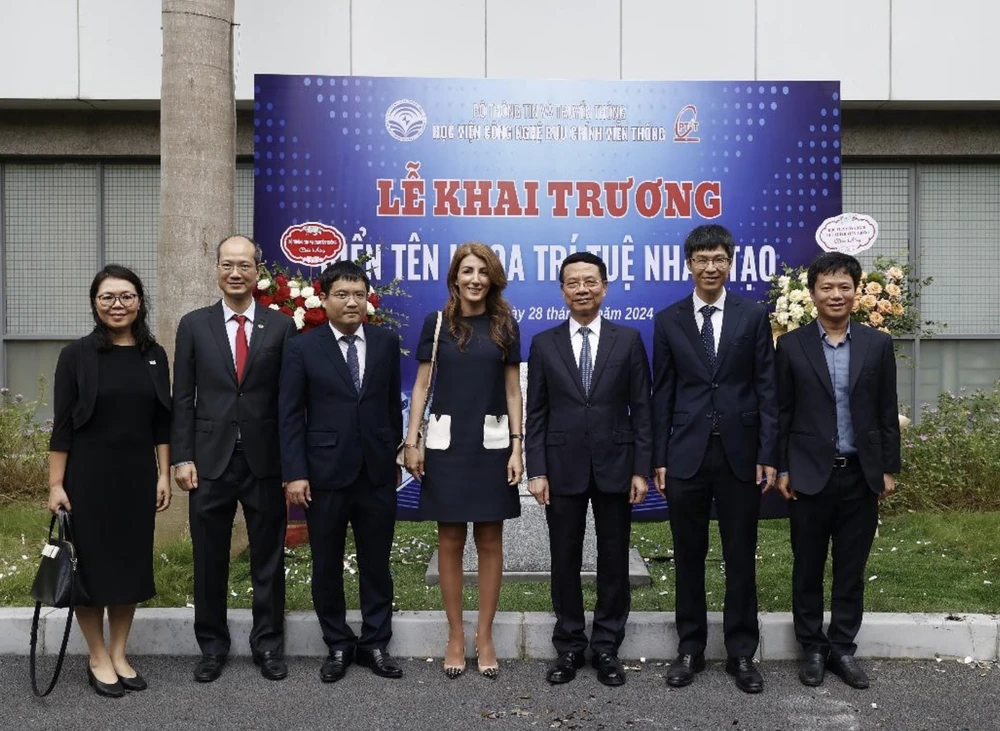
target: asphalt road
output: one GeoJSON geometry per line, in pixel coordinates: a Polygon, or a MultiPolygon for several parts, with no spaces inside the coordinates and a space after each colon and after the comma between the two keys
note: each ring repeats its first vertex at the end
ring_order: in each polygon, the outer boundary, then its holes
{"type": "Polygon", "coordinates": [[[291,659],[289,679],[279,682],[265,681],[246,658],[233,658],[220,680],[206,686],[191,681],[192,658],[140,657],[132,660],[151,684],[149,690],[119,699],[98,698],[85,682],[85,657],[69,657],[54,694],[40,701],[30,691],[27,657],[0,656],[0,729],[99,731],[106,729],[272,729],[276,731],[319,729],[444,731],[538,729],[618,729],[810,731],[837,731],[878,729],[991,731],[1000,729],[1000,669],[995,665],[966,665],[956,662],[867,661],[865,665],[873,682],[869,691],[854,691],[830,675],[822,687],[811,690],[798,684],[794,663],[768,663],[764,668],[765,692],[751,697],[738,691],[719,663],[713,663],[688,689],[667,689],[662,665],[648,664],[629,674],[626,686],[614,689],[601,686],[588,666],[573,683],[552,689],[544,681],[544,662],[502,662],[500,678],[493,682],[470,672],[455,681],[445,679],[439,661],[404,660],[405,678],[395,681],[378,678],[365,669],[352,665],[345,680],[328,686],[318,680],[318,658],[291,659]]]}

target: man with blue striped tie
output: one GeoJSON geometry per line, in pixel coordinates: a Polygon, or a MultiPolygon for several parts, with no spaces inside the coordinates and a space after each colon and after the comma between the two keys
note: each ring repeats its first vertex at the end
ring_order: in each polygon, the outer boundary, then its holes
{"type": "Polygon", "coordinates": [[[552,640],[559,657],[548,670],[547,681],[557,685],[571,681],[582,666],[587,645],[581,579],[582,550],[588,503],[593,505],[597,543],[597,601],[589,644],[600,683],[614,687],[625,683],[625,671],[617,656],[630,608],[628,557],[632,505],[644,501],[651,469],[651,416],[649,363],[638,331],[601,318],[601,305],[607,292],[607,268],[598,256],[580,252],[565,258],[560,269],[561,289],[570,312],[569,320],[534,337],[529,356],[525,445],[530,493],[546,508],[551,556],[551,590],[556,622],[552,640]]]}

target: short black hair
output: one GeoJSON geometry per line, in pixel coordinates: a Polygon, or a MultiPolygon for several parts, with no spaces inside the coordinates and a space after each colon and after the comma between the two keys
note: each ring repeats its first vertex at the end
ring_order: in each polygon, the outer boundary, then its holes
{"type": "Polygon", "coordinates": [[[319,277],[320,291],[325,295],[329,294],[332,284],[339,280],[354,281],[360,281],[364,283],[366,291],[371,289],[370,280],[362,267],[352,261],[342,260],[335,263],[323,270],[319,277]]]}
{"type": "Polygon", "coordinates": [[[714,250],[720,246],[724,247],[728,256],[731,260],[734,258],[735,246],[733,235],[726,227],[716,224],[706,224],[694,228],[685,239],[684,246],[685,260],[691,260],[696,252],[714,250]]]}
{"type": "Polygon", "coordinates": [[[846,273],[850,275],[856,288],[860,285],[862,270],[860,262],[853,256],[839,252],[825,252],[815,258],[808,268],[807,277],[807,287],[812,292],[819,276],[825,274],[846,273]]]}
{"type": "Polygon", "coordinates": [[[577,263],[582,263],[595,265],[598,267],[602,281],[607,282],[607,267],[604,261],[598,256],[590,252],[578,252],[568,255],[562,262],[560,267],[559,278],[561,284],[564,279],[564,270],[569,265],[577,263]]]}
{"type": "Polygon", "coordinates": [[[249,236],[242,234],[231,234],[223,238],[217,245],[217,264],[221,258],[221,246],[233,238],[243,238],[253,245],[254,249],[254,260],[258,265],[262,263],[263,257],[262,247],[249,236]]]}

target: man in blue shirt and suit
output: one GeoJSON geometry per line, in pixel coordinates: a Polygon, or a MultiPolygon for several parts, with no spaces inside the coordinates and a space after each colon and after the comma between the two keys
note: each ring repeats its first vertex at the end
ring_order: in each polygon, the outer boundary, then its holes
{"type": "Polygon", "coordinates": [[[776,354],[779,407],[778,489],[790,503],[791,540],[793,549],[793,617],[796,636],[806,655],[798,677],[806,686],[819,686],[828,668],[853,688],[867,688],[870,681],[853,657],[863,613],[864,571],[878,523],[878,499],[894,492],[894,475],[900,468],[900,444],[894,351],[891,335],[850,321],[861,273],[860,263],[849,255],[833,252],[821,255],[808,267],[807,286],[817,309],[817,320],[779,337],[776,354]],[[831,542],[833,558],[831,621],[827,633],[823,631],[824,570],[831,542]]]}
{"type": "Polygon", "coordinates": [[[668,670],[667,683],[674,687],[686,687],[705,666],[704,653],[707,637],[705,574],[710,513],[714,499],[725,562],[724,634],[728,658],[726,669],[743,692],[756,693],[763,689],[763,680],[752,659],[759,641],[755,571],[755,557],[761,493],[774,485],[777,461],[777,404],[775,388],[773,341],[767,308],[725,291],[736,246],[731,233],[721,225],[696,226],[685,240],[685,256],[695,282],[694,293],[655,315],[653,405],[655,486],[668,499],[675,554],[678,655],[668,670]]]}
{"type": "Polygon", "coordinates": [[[354,658],[381,677],[400,678],[403,670],[386,649],[391,636],[393,585],[389,563],[395,523],[396,489],[401,478],[395,462],[396,447],[402,440],[402,411],[400,385],[400,351],[398,337],[384,330],[363,324],[370,284],[365,272],[351,261],[338,261],[320,274],[320,298],[330,321],[287,342],[282,365],[278,406],[282,472],[289,501],[305,509],[313,560],[312,597],[329,655],[319,671],[323,682],[340,681],[354,658]],[[361,634],[358,638],[347,624],[343,577],[345,539],[348,522],[354,533],[360,578],[361,634]]]}

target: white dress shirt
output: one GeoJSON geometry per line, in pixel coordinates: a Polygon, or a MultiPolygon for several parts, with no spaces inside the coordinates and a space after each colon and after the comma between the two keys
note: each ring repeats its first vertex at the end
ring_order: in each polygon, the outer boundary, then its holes
{"type": "Polygon", "coordinates": [[[256,304],[252,299],[249,307],[242,313],[237,313],[233,310],[223,301],[222,305],[225,321],[225,325],[233,359],[234,367],[236,360],[236,338],[239,327],[237,321],[233,319],[235,315],[242,314],[247,317],[247,321],[244,327],[248,347],[250,343],[253,335],[256,304]]]}
{"type": "MultiPolygon", "coordinates": [[[[724,287],[719,299],[711,305],[717,308],[712,314],[711,319],[713,331],[715,350],[716,354],[718,354],[720,340],[724,316],[724,308],[726,296],[726,291],[724,287]]],[[[699,310],[704,306],[709,304],[700,299],[698,295],[694,292],[693,297],[694,314],[696,326],[699,333],[702,331],[704,317],[699,310]]]]}
{"type": "MultiPolygon", "coordinates": [[[[354,334],[358,337],[355,342],[359,365],[359,381],[364,384],[366,353],[366,344],[364,328],[362,324],[354,334]]],[[[348,333],[342,333],[330,323],[330,328],[338,344],[346,363],[348,348],[348,343],[340,339],[348,333]]]]}
{"type": "MultiPolygon", "coordinates": [[[[572,349],[575,361],[579,367],[583,341],[583,335],[579,333],[581,326],[575,319],[569,318],[569,329],[572,349]]],[[[591,351],[592,362],[592,366],[596,365],[597,353],[602,319],[599,314],[587,327],[591,330],[589,338],[591,351]]]]}

